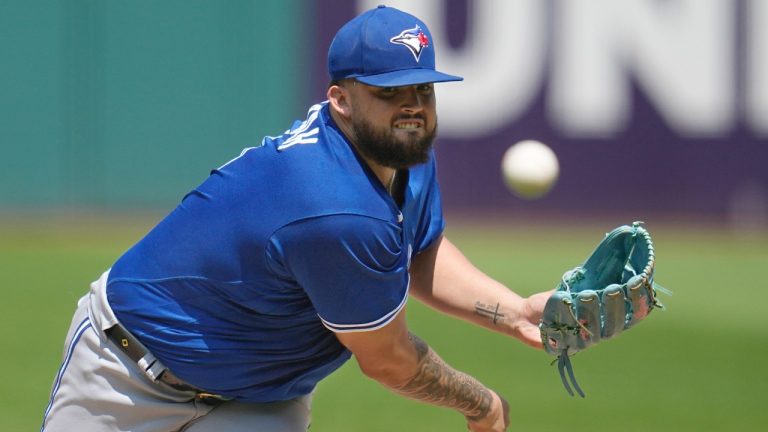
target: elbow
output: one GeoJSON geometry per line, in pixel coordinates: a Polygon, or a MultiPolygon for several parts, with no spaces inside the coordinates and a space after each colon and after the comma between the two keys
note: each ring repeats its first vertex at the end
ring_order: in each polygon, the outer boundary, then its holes
{"type": "Polygon", "coordinates": [[[393,387],[401,384],[409,380],[416,373],[417,365],[411,365],[410,362],[397,359],[396,356],[386,356],[367,360],[357,359],[358,366],[362,373],[369,378],[389,387],[393,387]]]}
{"type": "Polygon", "coordinates": [[[385,360],[362,361],[358,360],[358,367],[365,376],[387,386],[392,386],[398,384],[403,381],[400,377],[402,375],[402,371],[394,364],[385,360]]]}

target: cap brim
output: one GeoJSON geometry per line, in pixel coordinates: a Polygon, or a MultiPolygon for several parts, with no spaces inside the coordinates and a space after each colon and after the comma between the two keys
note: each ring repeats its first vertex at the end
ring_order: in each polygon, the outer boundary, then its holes
{"type": "Polygon", "coordinates": [[[396,87],[429,83],[457,81],[462,81],[463,77],[456,76],[447,74],[430,69],[405,69],[373,75],[353,77],[358,81],[371,86],[382,87],[396,87]]]}

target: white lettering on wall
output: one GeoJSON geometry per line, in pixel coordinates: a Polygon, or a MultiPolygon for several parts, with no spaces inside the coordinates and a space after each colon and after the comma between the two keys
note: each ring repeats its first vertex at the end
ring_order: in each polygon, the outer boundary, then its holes
{"type": "Polygon", "coordinates": [[[558,1],[558,17],[548,108],[557,124],[570,135],[609,135],[619,132],[630,114],[630,77],[636,78],[638,85],[673,130],[685,136],[713,135],[728,130],[733,121],[735,88],[734,83],[734,61],[733,2],[729,0],[684,0],[662,1],[612,0],[558,1]]]}
{"type": "Polygon", "coordinates": [[[768,3],[764,0],[751,0],[747,6],[747,15],[748,19],[747,32],[747,76],[745,92],[747,109],[747,120],[753,130],[763,136],[768,136],[768,3]]]}
{"type": "MultiPolygon", "coordinates": [[[[489,135],[524,113],[538,90],[543,72],[545,24],[539,0],[494,0],[474,1],[471,6],[472,16],[468,17],[468,29],[465,42],[461,48],[453,49],[449,46],[445,24],[444,2],[440,0],[392,0],[386,4],[417,16],[427,24],[434,40],[437,68],[447,73],[463,76],[466,80],[458,84],[454,83],[440,84],[437,89],[438,109],[441,137],[473,137],[489,135]]],[[[375,0],[359,0],[358,5],[360,12],[375,7],[382,2],[375,0]]]]}
{"type": "MultiPolygon", "coordinates": [[[[488,136],[521,117],[545,84],[547,88],[546,115],[561,134],[572,137],[610,137],[622,132],[631,120],[633,82],[670,128],[683,137],[714,137],[726,134],[735,127],[741,103],[748,114],[748,120],[755,131],[768,133],[768,54],[768,1],[750,0],[748,30],[737,29],[737,2],[733,0],[537,0],[471,0],[465,44],[454,49],[448,45],[443,0],[391,0],[388,4],[416,15],[429,25],[437,50],[437,69],[466,77],[464,83],[439,85],[437,93],[442,137],[462,138],[488,136]],[[737,100],[737,64],[740,60],[747,65],[744,101],[737,100]],[[739,59],[736,54],[738,31],[744,31],[748,42],[747,59],[739,59]]],[[[358,9],[362,11],[377,6],[380,1],[358,0],[358,9]]]]}

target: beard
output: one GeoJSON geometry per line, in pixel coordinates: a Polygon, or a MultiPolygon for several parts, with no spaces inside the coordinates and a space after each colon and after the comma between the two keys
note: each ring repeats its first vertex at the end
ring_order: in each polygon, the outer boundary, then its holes
{"type": "Polygon", "coordinates": [[[380,165],[396,169],[406,169],[415,165],[427,162],[437,131],[437,125],[425,135],[421,137],[415,132],[408,132],[406,138],[397,138],[392,130],[381,129],[377,130],[372,124],[359,117],[352,119],[352,126],[356,141],[356,147],[362,155],[380,165]]]}

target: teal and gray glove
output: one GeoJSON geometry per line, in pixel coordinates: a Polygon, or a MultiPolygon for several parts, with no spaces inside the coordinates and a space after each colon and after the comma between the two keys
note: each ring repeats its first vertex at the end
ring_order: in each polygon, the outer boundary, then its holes
{"type": "Polygon", "coordinates": [[[667,291],[653,283],[655,262],[654,247],[650,236],[640,221],[629,226],[625,225],[617,228],[607,234],[584,264],[565,273],[552,296],[547,300],[540,325],[542,341],[547,352],[556,356],[562,382],[569,394],[574,395],[565,373],[566,371],[577,394],[584,397],[584,393],[576,382],[569,356],[606,339],[612,338],[641,321],[656,307],[662,308],[656,297],[656,289],[667,291]]]}

